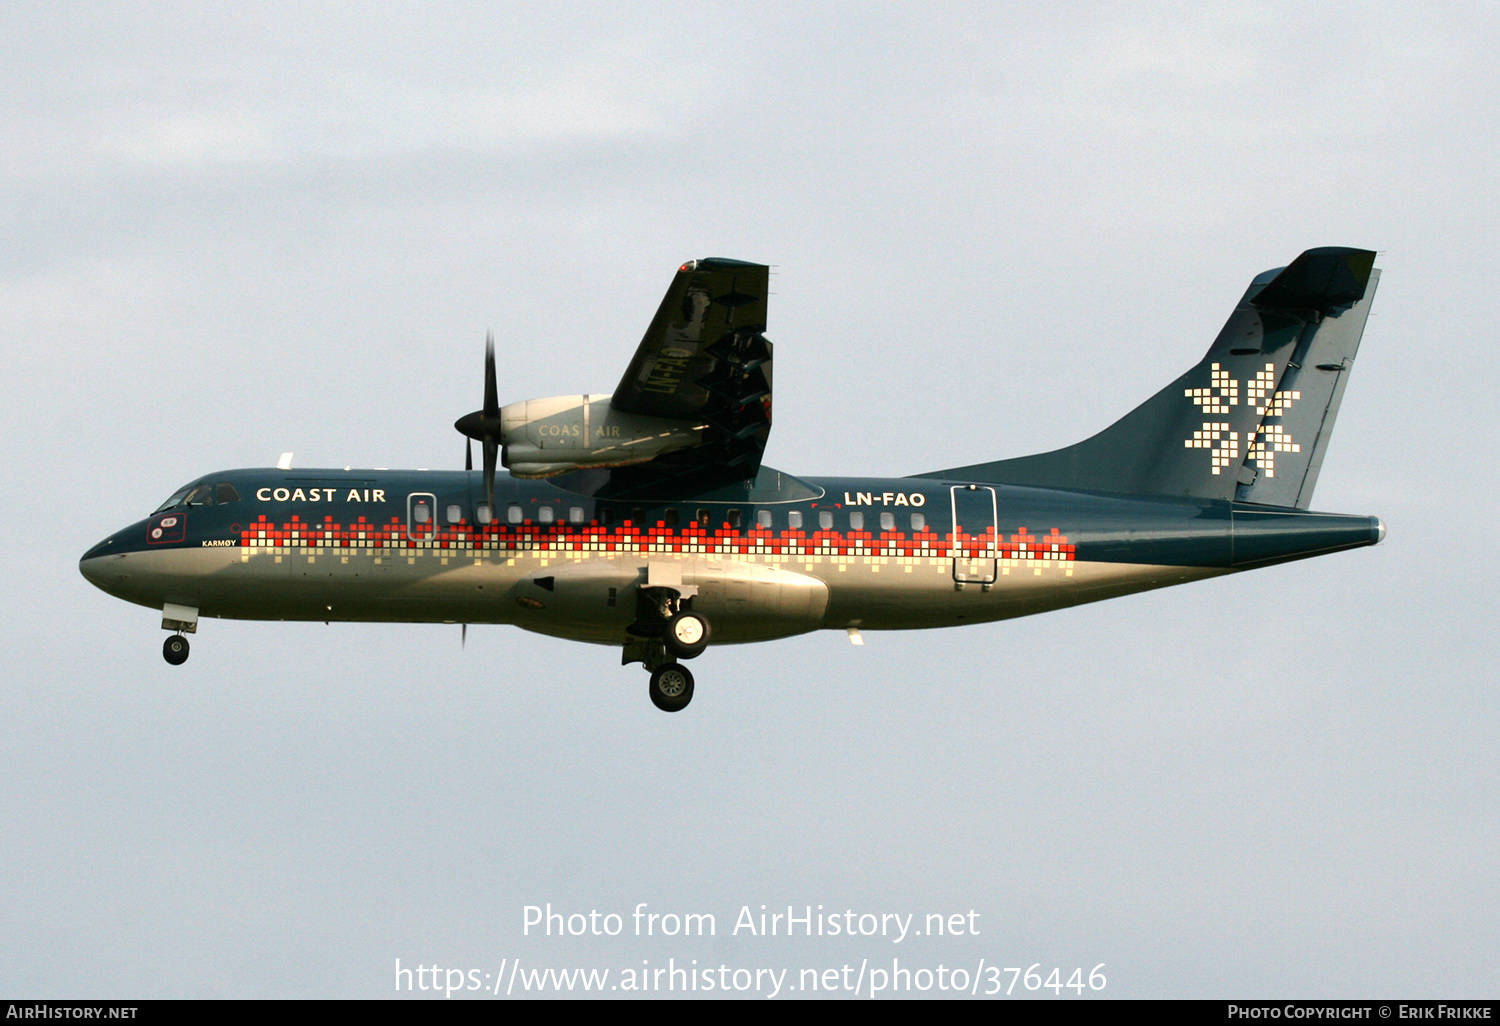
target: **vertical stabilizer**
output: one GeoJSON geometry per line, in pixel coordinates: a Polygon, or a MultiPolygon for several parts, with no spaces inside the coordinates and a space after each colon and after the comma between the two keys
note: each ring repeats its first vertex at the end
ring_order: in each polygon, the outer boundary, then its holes
{"type": "Polygon", "coordinates": [[[1305,252],[1288,266],[1258,275],[1199,364],[1111,426],[1086,440],[1053,452],[917,475],[926,477],[1120,493],[1211,498],[1307,508],[1378,281],[1371,251],[1330,246],[1305,252]]]}
{"type": "Polygon", "coordinates": [[[1336,314],[1318,317],[1308,323],[1276,387],[1256,432],[1248,441],[1245,461],[1239,471],[1235,498],[1240,501],[1287,507],[1308,508],[1379,279],[1379,270],[1371,268],[1361,297],[1336,314]]]}

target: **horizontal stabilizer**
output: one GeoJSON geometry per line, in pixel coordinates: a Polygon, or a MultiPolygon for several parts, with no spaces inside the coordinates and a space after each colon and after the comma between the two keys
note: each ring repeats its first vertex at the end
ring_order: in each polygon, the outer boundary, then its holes
{"type": "Polygon", "coordinates": [[[1363,299],[1373,270],[1375,252],[1341,247],[1325,247],[1306,251],[1265,286],[1251,301],[1258,308],[1268,310],[1299,311],[1312,310],[1326,316],[1338,307],[1351,305],[1363,299]]]}

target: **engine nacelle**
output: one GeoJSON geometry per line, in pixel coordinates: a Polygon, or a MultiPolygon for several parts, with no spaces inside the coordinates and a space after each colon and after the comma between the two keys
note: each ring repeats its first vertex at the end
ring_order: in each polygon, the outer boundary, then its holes
{"type": "Polygon", "coordinates": [[[514,476],[522,478],[545,478],[577,469],[617,467],[649,461],[663,454],[699,444],[708,425],[618,412],[610,406],[610,395],[576,395],[531,399],[502,407],[502,461],[514,476]]]}

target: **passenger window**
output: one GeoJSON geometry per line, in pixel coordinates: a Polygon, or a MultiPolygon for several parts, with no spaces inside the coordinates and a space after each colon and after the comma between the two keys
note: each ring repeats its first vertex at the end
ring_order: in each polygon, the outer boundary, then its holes
{"type": "Polygon", "coordinates": [[[480,504],[476,506],[475,515],[476,522],[482,525],[487,525],[492,521],[493,517],[491,507],[485,504],[480,504]]]}
{"type": "Polygon", "coordinates": [[[728,524],[731,529],[737,530],[741,527],[742,517],[741,509],[732,509],[728,511],[727,520],[728,524]]]}
{"type": "Polygon", "coordinates": [[[554,522],[555,516],[553,508],[549,506],[541,506],[538,512],[538,519],[540,523],[547,524],[554,522]]]}
{"type": "Polygon", "coordinates": [[[226,483],[219,483],[216,487],[216,499],[218,504],[225,504],[239,501],[240,497],[237,491],[232,484],[226,483]]]}
{"type": "Polygon", "coordinates": [[[672,508],[665,511],[662,519],[665,526],[671,528],[678,527],[680,515],[676,508],[672,508]]]}
{"type": "Polygon", "coordinates": [[[862,512],[858,511],[852,511],[849,515],[849,525],[852,531],[861,531],[864,527],[864,516],[862,512]]]}
{"type": "Polygon", "coordinates": [[[507,515],[507,519],[510,524],[521,524],[523,521],[523,512],[521,506],[514,504],[508,505],[507,515]]]}
{"type": "Polygon", "coordinates": [[[826,531],[832,529],[834,520],[832,511],[819,511],[818,518],[819,528],[826,531]]]}
{"type": "Polygon", "coordinates": [[[456,504],[451,504],[446,507],[446,517],[447,523],[451,525],[459,523],[462,519],[462,511],[460,506],[456,504]]]}
{"type": "Polygon", "coordinates": [[[431,519],[431,510],[426,501],[420,500],[413,504],[413,518],[416,523],[421,524],[429,523],[431,519]]]}
{"type": "Polygon", "coordinates": [[[910,518],[911,527],[913,531],[920,531],[924,530],[926,526],[925,515],[920,513],[912,513],[910,518]]]}
{"type": "Polygon", "coordinates": [[[803,513],[798,510],[788,511],[788,528],[794,530],[801,529],[803,525],[803,513]]]}
{"type": "Polygon", "coordinates": [[[891,512],[882,512],[879,518],[880,526],[883,531],[890,531],[895,529],[895,515],[891,512]]]}
{"type": "Polygon", "coordinates": [[[607,507],[596,510],[596,514],[598,522],[601,526],[608,526],[612,524],[613,520],[613,510],[607,507]]]}
{"type": "Polygon", "coordinates": [[[756,514],[756,518],[757,526],[763,529],[768,529],[772,527],[773,519],[771,510],[759,510],[756,514]]]}
{"type": "Polygon", "coordinates": [[[584,522],[584,518],[585,512],[583,507],[575,506],[569,508],[569,522],[575,524],[580,524],[584,522]]]}
{"type": "Polygon", "coordinates": [[[699,527],[704,529],[708,529],[710,525],[710,512],[706,509],[698,509],[696,513],[696,520],[699,527]]]}

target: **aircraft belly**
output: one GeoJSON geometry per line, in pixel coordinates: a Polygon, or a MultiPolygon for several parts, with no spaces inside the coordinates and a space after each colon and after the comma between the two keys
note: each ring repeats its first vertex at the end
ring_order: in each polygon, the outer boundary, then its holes
{"type": "Polygon", "coordinates": [[[613,553],[525,549],[497,554],[415,547],[381,553],[298,546],[246,547],[183,548],[129,554],[130,582],[106,590],[156,609],[167,601],[197,608],[202,616],[262,620],[507,623],[535,632],[584,641],[618,645],[628,638],[627,627],[637,619],[636,596],[653,562],[678,565],[681,580],[696,591],[691,604],[713,622],[716,644],[762,641],[822,628],[830,589],[816,577],[748,559],[715,560],[699,554],[641,551],[613,553]]]}
{"type": "Polygon", "coordinates": [[[1065,572],[1043,566],[1002,569],[988,587],[967,582],[961,590],[955,584],[949,559],[891,574],[887,566],[849,565],[833,584],[833,592],[824,624],[829,628],[890,629],[926,629],[1007,619],[1221,575],[1232,571],[1220,568],[1072,561],[1065,572]]]}
{"type": "Polygon", "coordinates": [[[747,559],[718,559],[664,552],[633,552],[611,557],[551,561],[525,577],[511,592],[520,611],[512,622],[524,629],[568,639],[618,645],[629,639],[628,627],[637,622],[637,601],[642,587],[650,587],[665,565],[692,610],[705,616],[712,625],[714,645],[763,641],[805,633],[822,627],[829,594],[828,586],[815,577],[747,559]]]}

